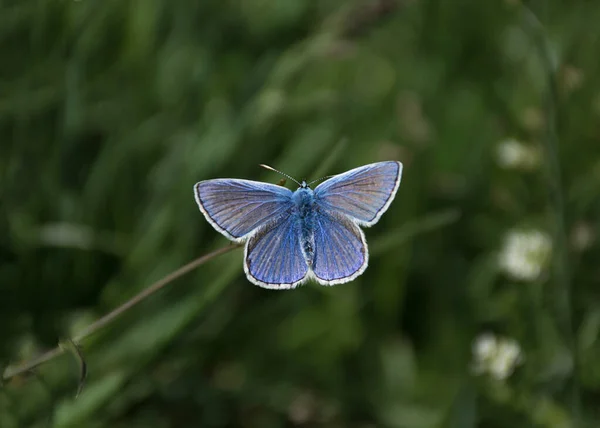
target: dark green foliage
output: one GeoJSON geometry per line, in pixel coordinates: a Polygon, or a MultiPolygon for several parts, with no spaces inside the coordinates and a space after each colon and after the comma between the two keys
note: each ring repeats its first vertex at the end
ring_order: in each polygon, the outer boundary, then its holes
{"type": "Polygon", "coordinates": [[[260,289],[245,280],[240,249],[223,255],[173,283],[80,344],[85,362],[64,355],[41,366],[33,374],[8,379],[0,391],[0,427],[154,428],[235,426],[264,428],[289,426],[430,428],[594,427],[600,425],[600,304],[597,232],[600,222],[600,3],[533,0],[530,14],[517,1],[363,0],[5,0],[0,2],[0,368],[31,358],[63,341],[179,266],[228,242],[208,225],[194,203],[192,185],[199,180],[223,176],[278,182],[280,177],[257,166],[264,162],[297,178],[311,180],[378,160],[397,159],[404,163],[404,177],[395,202],[375,227],[365,230],[372,254],[368,271],[352,283],[324,289],[312,284],[285,293],[260,289]],[[497,263],[508,232],[516,228],[543,230],[553,239],[552,257],[533,281],[511,277],[497,263]],[[486,331],[518,342],[525,358],[505,380],[473,372],[472,342],[486,331]],[[531,165],[502,167],[497,155],[499,144],[514,137],[533,152],[531,165]],[[85,387],[77,399],[78,381],[87,368],[85,387]],[[542,47],[549,49],[550,64],[543,60],[542,47]],[[556,159],[563,175],[550,168],[556,159]]]}

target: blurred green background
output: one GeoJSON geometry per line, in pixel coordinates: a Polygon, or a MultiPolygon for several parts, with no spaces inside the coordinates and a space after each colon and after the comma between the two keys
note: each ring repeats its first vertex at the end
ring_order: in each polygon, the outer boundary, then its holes
{"type": "Polygon", "coordinates": [[[241,249],[214,259],[160,291],[81,343],[89,374],[77,400],[78,361],[67,353],[26,374],[5,377],[0,393],[0,427],[151,427],[417,427],[600,427],[600,247],[596,239],[600,209],[600,3],[593,1],[503,1],[455,0],[1,0],[0,7],[0,366],[9,369],[80,333],[89,324],[188,261],[230,244],[207,223],[194,202],[192,184],[205,178],[230,177],[279,182],[280,176],[257,167],[264,162],[299,179],[313,179],[379,160],[394,159],[404,162],[404,177],[394,204],[375,227],[365,230],[372,254],[368,270],[354,282],[325,289],[312,283],[292,291],[269,291],[252,285],[243,276],[241,249]]]}

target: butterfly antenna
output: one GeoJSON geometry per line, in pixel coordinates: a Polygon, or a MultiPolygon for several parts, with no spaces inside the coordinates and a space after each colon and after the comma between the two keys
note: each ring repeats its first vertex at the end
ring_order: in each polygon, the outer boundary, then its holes
{"type": "Polygon", "coordinates": [[[322,181],[332,177],[334,176],[330,175],[328,176],[326,176],[312,181],[308,183],[309,186],[313,184],[314,183],[322,181]]]}
{"type": "Polygon", "coordinates": [[[260,166],[264,168],[278,173],[291,180],[300,186],[302,186],[301,183],[292,177],[284,173],[269,166],[265,164],[260,164],[260,166]]]}

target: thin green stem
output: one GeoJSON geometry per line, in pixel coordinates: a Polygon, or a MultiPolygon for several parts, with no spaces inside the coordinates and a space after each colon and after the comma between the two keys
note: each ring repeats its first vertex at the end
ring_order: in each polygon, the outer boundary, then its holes
{"type": "MultiPolygon", "coordinates": [[[[558,149],[558,137],[556,121],[557,112],[555,102],[557,98],[556,68],[543,26],[534,13],[528,7],[522,6],[524,26],[534,42],[540,58],[547,72],[547,91],[545,95],[545,113],[546,121],[545,138],[542,139],[544,146],[549,187],[549,198],[551,205],[552,220],[554,225],[554,236],[553,267],[555,286],[553,304],[559,330],[572,355],[575,372],[577,366],[577,351],[572,316],[572,287],[569,268],[564,196],[563,198],[561,171],[558,149]]],[[[572,378],[569,392],[573,417],[576,422],[581,419],[580,404],[580,393],[575,373],[572,378]]]]}
{"type": "MultiPolygon", "coordinates": [[[[76,345],[100,330],[113,321],[125,312],[142,301],[160,290],[180,277],[188,273],[211,260],[221,255],[240,247],[240,244],[232,244],[209,253],[194,260],[174,271],[151,285],[121,305],[88,326],[72,340],[76,345]]],[[[64,347],[58,346],[37,357],[16,366],[8,366],[4,371],[2,375],[2,381],[5,381],[34,369],[42,364],[62,355],[65,351],[64,347]]]]}

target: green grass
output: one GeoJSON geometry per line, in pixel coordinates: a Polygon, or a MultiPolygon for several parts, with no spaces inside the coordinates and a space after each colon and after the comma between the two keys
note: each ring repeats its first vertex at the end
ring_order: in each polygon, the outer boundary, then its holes
{"type": "Polygon", "coordinates": [[[20,0],[0,3],[0,368],[14,365],[52,348],[185,263],[229,243],[206,222],[194,202],[192,184],[207,178],[230,177],[278,182],[280,177],[257,166],[264,162],[299,179],[313,179],[379,160],[396,159],[404,163],[404,176],[395,201],[377,225],[365,231],[372,255],[367,271],[351,283],[325,289],[312,283],[287,293],[263,290],[245,280],[240,250],[218,257],[143,301],[81,344],[88,372],[83,392],[75,400],[80,367],[68,354],[41,365],[34,373],[10,378],[0,390],[0,427],[279,427],[295,425],[333,427],[503,427],[597,427],[598,421],[600,301],[598,295],[599,160],[600,66],[598,59],[600,6],[593,2],[530,1],[530,13],[515,1],[319,1],[20,0]],[[553,239],[552,259],[535,280],[516,280],[499,268],[498,259],[508,230],[525,227],[546,231],[553,239]],[[526,358],[506,380],[471,373],[473,340],[489,331],[518,342],[526,358]],[[498,163],[497,145],[512,137],[539,151],[542,162],[534,169],[504,168],[498,163]]]}

